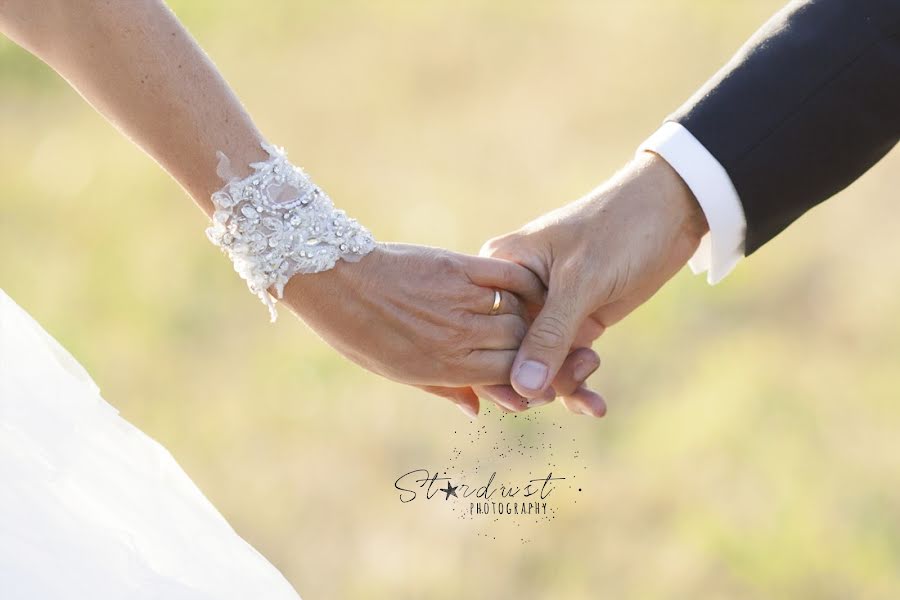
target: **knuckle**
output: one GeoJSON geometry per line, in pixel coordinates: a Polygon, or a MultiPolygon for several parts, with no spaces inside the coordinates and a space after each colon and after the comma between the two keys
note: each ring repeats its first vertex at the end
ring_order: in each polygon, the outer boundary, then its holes
{"type": "Polygon", "coordinates": [[[515,242],[518,238],[518,233],[511,233],[492,238],[483,244],[480,253],[483,256],[493,256],[502,250],[511,251],[515,242]]]}
{"type": "Polygon", "coordinates": [[[455,281],[449,284],[445,284],[443,289],[439,290],[440,296],[440,309],[443,314],[454,322],[461,316],[465,315],[471,306],[478,306],[484,303],[483,294],[478,294],[484,291],[466,280],[464,281],[455,281]]]}
{"type": "Polygon", "coordinates": [[[584,271],[584,265],[582,261],[569,259],[560,263],[556,270],[559,278],[565,283],[569,285],[574,284],[582,280],[582,276],[584,271]]]}
{"type": "Polygon", "coordinates": [[[511,328],[513,337],[516,341],[520,343],[526,336],[528,332],[528,327],[526,323],[523,318],[516,317],[514,322],[511,328]]]}
{"type": "Polygon", "coordinates": [[[516,295],[509,292],[504,291],[501,292],[502,298],[502,305],[505,311],[512,315],[520,317],[525,317],[525,312],[522,303],[516,295]]]}
{"type": "Polygon", "coordinates": [[[454,380],[463,374],[467,367],[467,359],[469,355],[469,351],[461,350],[456,350],[444,354],[440,361],[440,370],[442,375],[442,379],[449,380],[454,380]]]}
{"type": "Polygon", "coordinates": [[[453,356],[469,346],[470,336],[468,332],[458,330],[454,330],[448,334],[444,341],[446,345],[446,350],[445,355],[449,356],[453,356]]]}
{"type": "Polygon", "coordinates": [[[455,370],[462,368],[466,363],[470,355],[471,351],[467,349],[457,349],[447,355],[446,360],[447,366],[455,370]]]}
{"type": "Polygon", "coordinates": [[[473,331],[466,324],[470,318],[461,314],[457,326],[452,328],[441,336],[439,342],[446,350],[447,353],[452,355],[461,351],[467,351],[472,345],[473,337],[473,331]]]}
{"type": "Polygon", "coordinates": [[[462,267],[461,261],[456,257],[449,254],[442,253],[435,256],[433,267],[436,272],[443,275],[451,274],[459,272],[462,267]]]}
{"type": "Polygon", "coordinates": [[[555,350],[563,345],[568,336],[568,326],[564,320],[554,315],[547,315],[535,322],[531,329],[529,338],[532,344],[539,349],[544,350],[555,350]]]}
{"type": "Polygon", "coordinates": [[[490,257],[494,255],[499,248],[501,243],[499,238],[492,238],[485,242],[482,246],[479,252],[480,255],[490,257]]]}

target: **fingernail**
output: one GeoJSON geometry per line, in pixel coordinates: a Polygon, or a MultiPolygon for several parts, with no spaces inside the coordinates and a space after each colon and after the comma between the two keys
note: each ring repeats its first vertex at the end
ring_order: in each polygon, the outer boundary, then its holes
{"type": "Polygon", "coordinates": [[[477,413],[471,406],[464,404],[457,404],[456,406],[471,420],[475,421],[477,417],[477,413]]]}
{"type": "Polygon", "coordinates": [[[603,417],[606,413],[606,407],[605,402],[602,397],[598,396],[591,401],[589,409],[589,415],[598,418],[603,417]]]}
{"type": "Polygon", "coordinates": [[[537,390],[542,388],[546,380],[548,372],[547,366],[535,361],[528,360],[521,363],[516,371],[515,378],[518,384],[526,389],[537,390]]]}
{"type": "Polygon", "coordinates": [[[583,382],[599,368],[599,361],[590,361],[581,360],[577,364],[573,371],[573,375],[576,381],[583,382]]]}

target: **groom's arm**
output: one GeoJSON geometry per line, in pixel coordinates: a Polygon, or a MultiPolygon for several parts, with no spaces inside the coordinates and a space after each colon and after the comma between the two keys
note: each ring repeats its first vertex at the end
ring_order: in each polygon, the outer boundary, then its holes
{"type": "Polygon", "coordinates": [[[669,119],[668,123],[641,147],[662,155],[688,183],[703,208],[710,226],[710,239],[706,240],[691,266],[709,268],[711,283],[723,277],[741,256],[752,253],[812,207],[843,189],[870,168],[896,144],[900,135],[900,3],[896,0],[812,0],[790,3],[749,40],[736,56],[669,119]]]}
{"type": "Polygon", "coordinates": [[[711,282],[723,277],[740,257],[757,249],[811,207],[842,189],[869,168],[896,144],[900,130],[900,0],[813,0],[791,3],[748,42],[738,55],[642,146],[658,157],[642,151],[616,178],[590,194],[484,246],[484,254],[523,263],[549,283],[547,301],[530,328],[512,368],[515,388],[526,397],[542,393],[585,323],[593,323],[597,333],[620,320],[652,296],[694,254],[695,267],[706,258],[711,282]]]}

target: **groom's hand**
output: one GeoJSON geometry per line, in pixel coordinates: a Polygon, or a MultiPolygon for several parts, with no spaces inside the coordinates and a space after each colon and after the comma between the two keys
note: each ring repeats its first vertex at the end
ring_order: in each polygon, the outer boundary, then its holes
{"type": "MultiPolygon", "coordinates": [[[[518,262],[536,274],[548,289],[544,305],[530,326],[512,366],[511,382],[518,394],[530,398],[544,395],[573,347],[587,346],[606,329],[647,300],[688,261],[708,228],[705,218],[691,191],[674,170],[662,158],[646,153],[634,160],[613,179],[585,197],[541,217],[510,234],[490,240],[482,249],[482,255],[518,262]]],[[[573,412],[596,415],[603,402],[582,388],[562,399],[573,412]]]]}

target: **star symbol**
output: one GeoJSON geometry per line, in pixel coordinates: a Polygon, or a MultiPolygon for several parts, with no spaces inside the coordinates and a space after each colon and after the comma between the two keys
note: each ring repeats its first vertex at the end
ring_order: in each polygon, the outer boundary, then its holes
{"type": "Polygon", "coordinates": [[[439,491],[446,493],[445,500],[449,499],[451,495],[458,498],[456,491],[459,486],[451,486],[450,481],[448,480],[446,488],[441,488],[439,491]]]}

